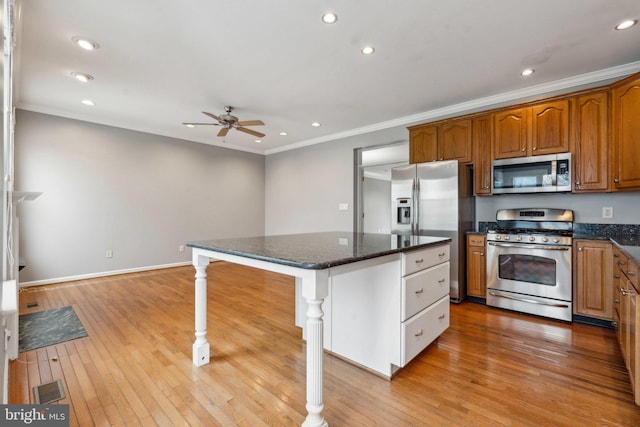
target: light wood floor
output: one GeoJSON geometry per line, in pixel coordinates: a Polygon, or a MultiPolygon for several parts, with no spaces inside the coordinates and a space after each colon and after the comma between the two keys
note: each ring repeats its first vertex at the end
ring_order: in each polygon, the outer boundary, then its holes
{"type": "MultiPolygon", "coordinates": [[[[212,362],[198,369],[191,364],[194,321],[193,293],[194,268],[185,267],[31,288],[20,293],[21,313],[72,305],[87,330],[88,337],[20,354],[10,365],[10,403],[33,403],[32,387],[61,378],[68,396],[61,403],[70,404],[71,426],[111,425],[212,426],[261,426],[300,425],[305,418],[305,345],[294,323],[294,281],[289,277],[225,263],[214,263],[209,268],[208,338],[212,344],[212,362]],[[27,309],[25,304],[37,301],[40,306],[27,309]]],[[[324,415],[331,426],[601,426],[640,426],[640,408],[633,404],[629,380],[612,330],[580,324],[567,324],[467,303],[451,306],[451,327],[390,382],[327,354],[324,359],[324,415]]]]}

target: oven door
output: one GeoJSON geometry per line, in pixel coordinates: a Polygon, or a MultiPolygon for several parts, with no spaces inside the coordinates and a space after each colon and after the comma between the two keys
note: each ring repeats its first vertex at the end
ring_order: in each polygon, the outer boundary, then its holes
{"type": "Polygon", "coordinates": [[[487,253],[487,288],[500,291],[505,291],[519,294],[570,302],[572,298],[572,274],[571,270],[572,256],[571,246],[550,246],[538,244],[526,244],[499,242],[488,242],[487,253]]]}

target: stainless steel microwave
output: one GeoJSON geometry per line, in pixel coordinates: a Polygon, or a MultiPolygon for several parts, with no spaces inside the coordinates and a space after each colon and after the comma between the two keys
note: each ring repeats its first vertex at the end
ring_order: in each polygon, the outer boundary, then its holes
{"type": "Polygon", "coordinates": [[[556,154],[496,160],[492,161],[492,194],[510,194],[548,192],[571,192],[571,153],[556,154]]]}

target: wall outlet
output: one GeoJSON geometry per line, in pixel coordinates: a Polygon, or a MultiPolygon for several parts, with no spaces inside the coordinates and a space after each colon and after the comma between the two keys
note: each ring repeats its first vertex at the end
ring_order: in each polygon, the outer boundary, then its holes
{"type": "Polygon", "coordinates": [[[610,219],[613,218],[613,207],[602,207],[602,218],[610,219]]]}
{"type": "Polygon", "coordinates": [[[113,251],[111,249],[107,249],[106,252],[106,258],[112,258],[113,256],[113,251]]]}
{"type": "Polygon", "coordinates": [[[339,211],[348,211],[349,209],[349,204],[347,203],[339,203],[338,208],[339,211]]]}
{"type": "Polygon", "coordinates": [[[184,252],[185,250],[185,246],[183,245],[179,245],[178,248],[179,252],[184,252]]]}

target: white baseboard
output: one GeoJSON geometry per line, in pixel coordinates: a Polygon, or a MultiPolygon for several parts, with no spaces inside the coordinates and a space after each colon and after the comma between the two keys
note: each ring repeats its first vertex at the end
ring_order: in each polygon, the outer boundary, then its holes
{"type": "Polygon", "coordinates": [[[26,282],[19,282],[19,288],[34,286],[38,286],[56,283],[60,283],[94,278],[105,277],[115,275],[163,269],[168,268],[191,265],[191,262],[182,262],[170,264],[141,267],[110,271],[63,277],[48,279],[26,282]]]}

